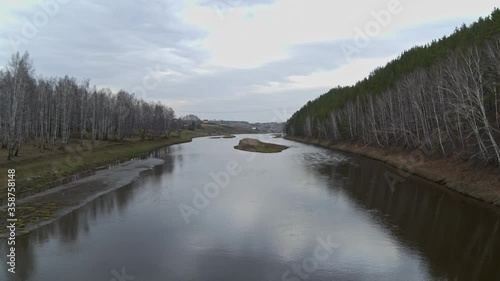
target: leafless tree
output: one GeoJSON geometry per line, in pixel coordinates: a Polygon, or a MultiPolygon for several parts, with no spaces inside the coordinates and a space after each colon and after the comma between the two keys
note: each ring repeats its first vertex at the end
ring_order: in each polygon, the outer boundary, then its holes
{"type": "Polygon", "coordinates": [[[89,79],[78,84],[75,78],[68,77],[47,79],[41,78],[35,79],[33,65],[28,53],[22,55],[14,54],[6,68],[0,70],[0,99],[5,102],[0,103],[0,140],[2,149],[7,148],[9,161],[18,155],[21,144],[28,141],[33,141],[34,145],[40,148],[51,150],[58,148],[64,150],[71,137],[78,138],[81,146],[86,138],[93,142],[97,140],[117,140],[143,133],[151,137],[159,137],[163,135],[169,135],[175,119],[175,114],[172,108],[165,106],[160,103],[148,102],[138,99],[134,95],[122,90],[115,94],[109,89],[98,89],[89,86],[89,79]]]}
{"type": "MultiPolygon", "coordinates": [[[[446,157],[456,155],[464,159],[475,159],[485,163],[500,164],[500,152],[499,143],[500,139],[499,100],[497,88],[500,78],[500,36],[485,46],[474,46],[464,51],[456,51],[435,65],[424,69],[417,69],[395,83],[393,87],[376,95],[368,92],[351,99],[329,113],[326,118],[313,117],[309,114],[304,120],[303,135],[307,137],[313,136],[338,141],[355,141],[382,147],[398,146],[410,149],[421,149],[431,155],[446,157]]],[[[302,133],[295,130],[287,133],[294,135],[302,133]]],[[[287,128],[294,128],[291,123],[287,128]]]]}

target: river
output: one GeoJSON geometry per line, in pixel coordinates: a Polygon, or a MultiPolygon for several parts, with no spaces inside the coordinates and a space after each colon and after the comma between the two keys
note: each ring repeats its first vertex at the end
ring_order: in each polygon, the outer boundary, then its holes
{"type": "MultiPolygon", "coordinates": [[[[261,140],[291,146],[287,150],[272,155],[237,151],[233,147],[243,135],[233,139],[198,138],[189,143],[171,146],[155,154],[166,162],[131,184],[101,196],[58,220],[17,238],[16,258],[16,274],[6,273],[6,258],[3,253],[1,280],[48,281],[74,281],[239,280],[312,280],[395,280],[500,280],[500,215],[498,210],[447,190],[440,186],[415,177],[401,177],[397,170],[375,160],[259,134],[261,140]]],[[[4,239],[0,248],[6,254],[6,244],[4,239]]]]}

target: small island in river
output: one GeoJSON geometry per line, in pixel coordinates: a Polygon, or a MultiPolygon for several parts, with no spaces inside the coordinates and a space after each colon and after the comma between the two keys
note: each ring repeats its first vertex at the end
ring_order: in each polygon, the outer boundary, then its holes
{"type": "Polygon", "coordinates": [[[280,152],[288,148],[290,148],[286,146],[277,144],[269,143],[262,142],[256,139],[248,138],[243,138],[245,139],[241,139],[238,145],[233,147],[236,149],[252,152],[269,153],[275,153],[280,152]]]}
{"type": "Polygon", "coordinates": [[[211,139],[227,139],[234,138],[237,136],[230,134],[226,134],[228,135],[218,136],[213,136],[209,138],[211,139]]]}

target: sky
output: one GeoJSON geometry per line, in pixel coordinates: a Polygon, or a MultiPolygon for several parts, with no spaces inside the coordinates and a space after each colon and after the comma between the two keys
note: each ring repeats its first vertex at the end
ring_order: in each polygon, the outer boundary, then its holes
{"type": "Polygon", "coordinates": [[[463,23],[469,24],[488,15],[499,5],[495,0],[468,1],[460,0],[368,0],[346,1],[321,0],[96,0],[0,0],[0,67],[7,64],[12,53],[28,51],[34,63],[37,76],[50,77],[72,76],[81,81],[87,79],[99,88],[109,88],[116,92],[122,88],[146,100],[159,101],[173,108],[178,117],[192,113],[203,119],[243,120],[253,122],[283,122],[306,103],[334,87],[351,85],[369,75],[371,71],[395,58],[403,51],[417,45],[421,45],[450,34],[463,23]]]}

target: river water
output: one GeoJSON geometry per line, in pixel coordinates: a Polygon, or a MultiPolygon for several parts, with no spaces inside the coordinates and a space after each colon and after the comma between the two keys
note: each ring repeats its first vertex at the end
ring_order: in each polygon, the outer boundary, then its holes
{"type": "MultiPolygon", "coordinates": [[[[500,280],[500,215],[498,210],[456,194],[436,185],[414,177],[400,177],[397,170],[374,160],[263,135],[258,137],[265,141],[287,145],[291,148],[276,154],[262,154],[238,151],[232,148],[243,135],[233,139],[198,138],[189,143],[169,147],[157,154],[166,161],[134,183],[102,196],[56,221],[17,239],[17,262],[15,275],[6,272],[5,254],[1,258],[3,268],[0,280],[73,281],[239,280],[348,280],[352,281],[363,280],[500,280]]],[[[3,239],[0,249],[6,253],[6,243],[3,239]]]]}

